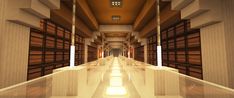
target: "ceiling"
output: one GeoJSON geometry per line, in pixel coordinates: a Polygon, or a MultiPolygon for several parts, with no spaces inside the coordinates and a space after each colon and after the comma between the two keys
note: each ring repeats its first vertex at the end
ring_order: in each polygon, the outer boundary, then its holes
{"type": "Polygon", "coordinates": [[[126,32],[127,33],[124,32],[108,32],[104,33],[106,37],[125,37],[129,34],[126,32]]]}
{"type": "MultiPolygon", "coordinates": [[[[139,15],[142,10],[144,5],[147,0],[122,0],[122,2],[123,2],[121,7],[112,7],[111,4],[111,0],[82,0],[88,3],[88,7],[89,6],[92,13],[96,19],[99,25],[133,25],[136,20],[137,16],[139,15]],[[119,16],[121,17],[119,21],[113,21],[112,18],[113,14],[115,16],[119,16]]],[[[124,37],[126,38],[128,36],[129,32],[122,32],[116,31],[118,32],[100,32],[102,33],[106,36],[104,37],[124,37]]],[[[77,15],[85,24],[91,28],[87,16],[85,16],[83,11],[80,10],[79,6],[78,5],[77,11],[77,15]]],[[[145,22],[141,24],[143,28],[156,14],[156,6],[155,9],[153,8],[149,11],[149,15],[145,17],[144,22],[145,20],[145,22]]],[[[62,0],[62,4],[63,2],[71,11],[72,9],[72,0],[62,0]]],[[[161,10],[165,8],[166,6],[170,4],[170,2],[162,2],[161,0],[160,4],[160,8],[161,10]]],[[[118,43],[124,43],[122,42],[107,42],[107,44],[118,43]]],[[[137,44],[137,41],[133,41],[136,42],[137,44]]]]}
{"type": "MultiPolygon", "coordinates": [[[[86,8],[89,8],[88,4],[86,2],[88,1],[86,0],[77,0],[76,3],[77,1],[76,8],[76,16],[82,20],[87,26],[87,27],[91,28],[90,29],[95,31],[96,30],[92,23],[93,21],[94,20],[90,20],[89,17],[86,16],[85,11],[90,11],[90,10],[86,8]],[[85,5],[85,3],[87,5],[85,10],[82,9],[80,5],[85,5]],[[83,3],[78,3],[78,2],[82,2],[83,3]]],[[[62,2],[67,8],[71,10],[72,13],[73,7],[73,0],[61,0],[61,4],[62,2]]]]}
{"type": "Polygon", "coordinates": [[[133,0],[123,0],[122,7],[118,8],[119,7],[111,7],[111,1],[109,0],[87,0],[90,7],[99,24],[104,25],[112,25],[116,24],[121,25],[129,25],[133,24],[135,20],[142,8],[146,0],[134,0],[134,3],[133,0]],[[112,16],[114,15],[118,15],[122,18],[119,19],[121,20],[117,22],[116,21],[112,21],[112,16]]]}

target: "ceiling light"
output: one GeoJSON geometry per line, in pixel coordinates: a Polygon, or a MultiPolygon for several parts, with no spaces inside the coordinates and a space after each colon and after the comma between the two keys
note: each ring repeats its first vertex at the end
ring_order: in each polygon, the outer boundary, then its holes
{"type": "Polygon", "coordinates": [[[113,21],[119,21],[120,20],[120,16],[116,15],[113,15],[112,18],[113,21]]]}
{"type": "Polygon", "coordinates": [[[111,7],[122,7],[122,0],[110,0],[111,4],[111,7]]]}

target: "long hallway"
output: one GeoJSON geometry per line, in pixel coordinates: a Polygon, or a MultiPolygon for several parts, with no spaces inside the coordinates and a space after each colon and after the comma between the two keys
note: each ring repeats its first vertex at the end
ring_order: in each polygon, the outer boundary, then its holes
{"type": "Polygon", "coordinates": [[[234,98],[234,90],[229,88],[224,87],[213,83],[201,80],[178,73],[178,70],[172,68],[166,67],[157,67],[141,62],[126,58],[127,57],[116,57],[111,56],[106,58],[102,59],[79,66],[73,67],[66,67],[55,70],[53,74],[26,82],[19,84],[6,88],[0,90],[0,98],[234,98]]]}
{"type": "Polygon", "coordinates": [[[0,0],[0,98],[234,98],[234,45],[233,41],[234,35],[234,0],[0,0]]]}

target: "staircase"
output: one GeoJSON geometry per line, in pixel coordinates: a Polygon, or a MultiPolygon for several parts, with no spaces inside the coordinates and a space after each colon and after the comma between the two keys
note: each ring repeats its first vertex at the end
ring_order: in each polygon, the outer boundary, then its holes
{"type": "Polygon", "coordinates": [[[191,28],[200,28],[217,23],[222,21],[223,15],[222,17],[222,12],[220,6],[222,0],[187,0],[172,0],[171,7],[172,5],[172,10],[176,10],[181,11],[181,19],[190,19],[191,21],[191,28]]]}
{"type": "Polygon", "coordinates": [[[60,0],[8,0],[7,3],[7,7],[5,13],[6,11],[7,20],[15,23],[23,25],[28,27],[39,28],[40,26],[40,21],[41,19],[45,19],[50,18],[50,10],[55,9],[59,9],[60,7],[60,0]]]}

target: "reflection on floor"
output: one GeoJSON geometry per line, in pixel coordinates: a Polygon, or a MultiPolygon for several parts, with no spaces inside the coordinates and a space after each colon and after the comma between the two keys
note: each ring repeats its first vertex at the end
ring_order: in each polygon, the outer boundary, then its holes
{"type": "Polygon", "coordinates": [[[4,89],[0,89],[0,98],[234,98],[234,90],[204,81],[200,80],[187,76],[178,73],[176,69],[165,67],[157,67],[140,62],[124,57],[112,58],[114,57],[107,57],[107,58],[92,62],[82,65],[74,67],[66,67],[59,69],[55,70],[53,74],[30,81],[24,83],[18,84],[8,88],[4,89]]]}
{"type": "Polygon", "coordinates": [[[122,68],[122,65],[120,65],[118,59],[116,58],[115,57],[112,65],[111,65],[105,74],[103,80],[100,84],[95,93],[93,96],[93,98],[140,98],[140,97],[135,88],[129,79],[126,73],[122,68]]]}

